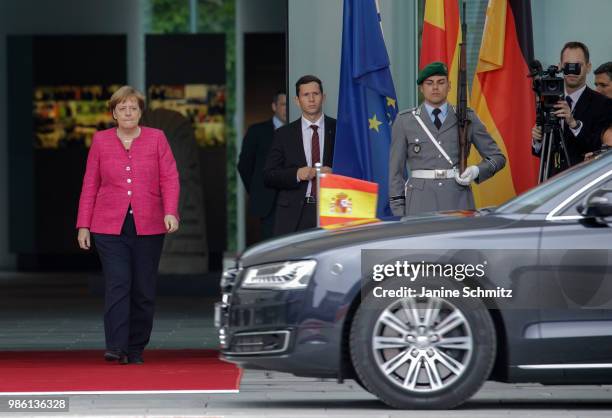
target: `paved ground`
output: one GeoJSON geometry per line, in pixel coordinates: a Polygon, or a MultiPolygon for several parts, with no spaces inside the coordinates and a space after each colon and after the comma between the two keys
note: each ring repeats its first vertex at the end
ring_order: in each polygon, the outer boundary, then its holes
{"type": "MultiPolygon", "coordinates": [[[[344,417],[356,418],[441,417],[467,418],[478,417],[494,418],[499,417],[549,417],[553,418],[586,417],[612,417],[612,386],[562,387],[543,387],[539,385],[510,385],[490,382],[471,401],[454,411],[398,411],[389,409],[353,382],[339,385],[331,381],[297,378],[286,374],[259,372],[246,372],[241,387],[240,394],[136,396],[129,395],[117,396],[71,396],[70,401],[70,414],[61,414],[70,416],[189,417],[238,417],[261,418],[265,417],[294,418],[307,417],[311,418],[344,417]]],[[[0,416],[23,416],[23,414],[5,414],[0,416]]]]}
{"type": "MultiPolygon", "coordinates": [[[[388,408],[351,381],[341,385],[329,380],[297,378],[286,374],[255,371],[245,371],[239,394],[192,395],[161,395],[71,396],[69,414],[50,414],[46,416],[112,416],[151,417],[164,416],[247,417],[251,418],[268,417],[298,418],[303,417],[348,417],[352,418],[405,417],[612,417],[612,386],[569,386],[547,387],[533,384],[512,385],[489,382],[471,401],[454,411],[396,411],[388,408]]],[[[20,275],[0,273],[0,350],[14,349],[74,349],[99,348],[103,346],[101,315],[102,299],[97,290],[99,278],[75,274],[33,275],[20,275]]],[[[212,302],[215,298],[212,286],[204,286],[186,296],[180,296],[180,291],[169,291],[159,296],[155,327],[151,342],[151,348],[214,348],[216,344],[215,332],[212,326],[212,302]]],[[[0,416],[33,416],[29,414],[0,412],[0,416]]]]}
{"type": "MultiPolygon", "coordinates": [[[[30,274],[0,273],[0,350],[102,349],[104,345],[102,280],[99,275],[91,274],[87,275],[74,273],[30,274]]],[[[216,332],[213,326],[213,304],[218,298],[215,293],[218,286],[201,286],[195,290],[191,289],[181,292],[179,282],[174,288],[168,284],[173,278],[166,278],[162,284],[162,292],[156,300],[156,316],[149,348],[215,348],[217,344],[216,332]]]]}

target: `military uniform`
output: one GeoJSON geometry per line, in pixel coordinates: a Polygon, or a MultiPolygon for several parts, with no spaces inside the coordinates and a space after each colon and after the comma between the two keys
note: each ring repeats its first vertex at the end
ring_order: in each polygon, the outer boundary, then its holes
{"type": "MultiPolygon", "coordinates": [[[[471,187],[458,184],[453,176],[458,172],[459,160],[458,133],[457,117],[454,108],[449,105],[447,116],[439,130],[435,127],[423,103],[420,107],[403,111],[399,113],[393,125],[389,165],[390,205],[394,215],[405,216],[428,212],[450,210],[469,210],[475,208],[471,187]],[[417,114],[435,139],[451,160],[452,165],[432,142],[414,115],[417,114]]],[[[506,161],[504,156],[472,109],[468,109],[468,117],[470,121],[468,132],[469,145],[474,145],[484,159],[477,165],[479,171],[477,183],[488,179],[504,167],[506,161]]]]}

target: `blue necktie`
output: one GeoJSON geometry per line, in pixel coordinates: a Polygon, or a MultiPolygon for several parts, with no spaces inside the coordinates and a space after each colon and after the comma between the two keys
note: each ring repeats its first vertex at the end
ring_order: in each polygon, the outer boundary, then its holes
{"type": "Polygon", "coordinates": [[[432,113],[434,116],[434,124],[438,130],[441,128],[442,124],[441,120],[439,119],[439,115],[441,112],[442,111],[438,108],[435,108],[432,112],[432,113]]]}

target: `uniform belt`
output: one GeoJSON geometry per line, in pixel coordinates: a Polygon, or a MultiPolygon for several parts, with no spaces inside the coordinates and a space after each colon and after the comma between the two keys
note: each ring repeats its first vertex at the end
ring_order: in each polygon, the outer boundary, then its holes
{"type": "Polygon", "coordinates": [[[458,174],[458,170],[455,168],[453,169],[442,169],[420,170],[413,170],[409,173],[411,178],[427,179],[447,179],[454,178],[458,174]]]}
{"type": "Polygon", "coordinates": [[[316,198],[312,196],[306,196],[304,202],[307,203],[313,204],[316,203],[316,198]]]}

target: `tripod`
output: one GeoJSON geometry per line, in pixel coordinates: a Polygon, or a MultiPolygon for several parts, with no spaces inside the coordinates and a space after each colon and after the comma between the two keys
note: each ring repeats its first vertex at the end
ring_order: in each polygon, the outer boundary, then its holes
{"type": "Polygon", "coordinates": [[[538,183],[545,181],[550,176],[552,167],[560,168],[559,172],[569,167],[570,163],[569,155],[561,128],[559,119],[550,110],[544,117],[542,146],[540,156],[540,161],[538,183]],[[562,169],[560,157],[557,162],[552,160],[556,158],[557,153],[556,149],[563,153],[565,165],[562,169]],[[552,153],[555,148],[555,154],[552,153]]]}

